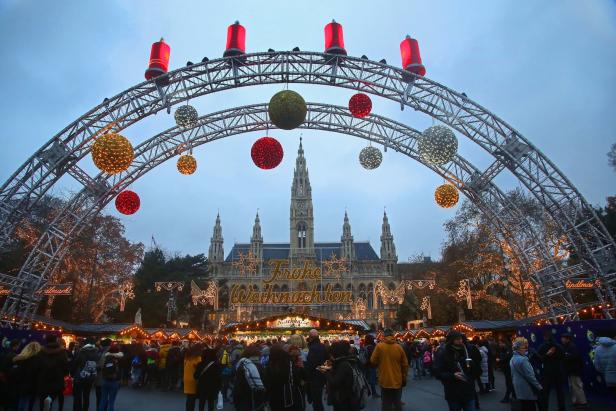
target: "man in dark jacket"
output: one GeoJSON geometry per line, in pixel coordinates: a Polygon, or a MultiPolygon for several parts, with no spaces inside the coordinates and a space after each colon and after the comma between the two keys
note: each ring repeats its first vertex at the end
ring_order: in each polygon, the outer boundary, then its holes
{"type": "Polygon", "coordinates": [[[481,375],[481,368],[480,361],[476,358],[472,358],[468,347],[464,342],[464,335],[455,331],[453,331],[448,334],[445,346],[438,351],[433,366],[433,370],[435,377],[441,381],[443,385],[445,398],[448,403],[451,410],[475,411],[475,386],[474,382],[477,377],[481,375]]]}
{"type": "Polygon", "coordinates": [[[344,341],[339,341],[331,345],[330,350],[333,361],[331,368],[327,373],[328,401],[333,407],[334,411],[358,411],[361,407],[361,399],[354,392],[354,370],[359,373],[359,365],[355,356],[348,354],[350,346],[348,342],[344,341]]]}
{"type": "Polygon", "coordinates": [[[74,398],[73,407],[73,411],[87,411],[89,407],[90,397],[90,393],[97,376],[97,370],[100,357],[100,353],[98,349],[95,345],[95,341],[92,337],[85,339],[85,344],[76,355],[72,373],[74,377],[73,388],[73,394],[74,398]]]}
{"type": "Polygon", "coordinates": [[[308,341],[309,349],[306,364],[306,371],[309,387],[309,397],[312,402],[313,410],[316,411],[324,411],[323,400],[323,390],[326,380],[324,374],[316,368],[324,364],[328,357],[327,349],[320,341],[317,330],[312,329],[309,334],[308,341]]]}
{"type": "Polygon", "coordinates": [[[499,348],[497,362],[505,377],[506,388],[506,392],[504,396],[500,403],[509,403],[512,395],[515,399],[515,393],[513,387],[512,375],[511,371],[510,362],[513,355],[512,348],[502,339],[499,343],[499,348]]]}
{"type": "Polygon", "coordinates": [[[550,394],[552,389],[556,389],[558,407],[558,411],[565,411],[564,393],[563,386],[564,384],[563,349],[561,345],[556,343],[553,337],[551,330],[544,330],[544,341],[538,348],[537,353],[543,365],[541,380],[540,382],[543,388],[543,392],[539,401],[542,405],[542,409],[548,410],[550,394]]]}
{"type": "Polygon", "coordinates": [[[581,377],[584,366],[582,357],[572,339],[571,334],[567,333],[561,334],[561,341],[563,349],[564,365],[568,379],[571,397],[574,407],[588,407],[588,406],[581,377]]]}
{"type": "Polygon", "coordinates": [[[37,378],[37,391],[40,403],[40,410],[51,410],[52,402],[61,396],[64,386],[64,376],[68,374],[68,358],[65,350],[59,343],[56,335],[51,334],[46,337],[46,343],[37,357],[38,366],[39,372],[37,378]]]}

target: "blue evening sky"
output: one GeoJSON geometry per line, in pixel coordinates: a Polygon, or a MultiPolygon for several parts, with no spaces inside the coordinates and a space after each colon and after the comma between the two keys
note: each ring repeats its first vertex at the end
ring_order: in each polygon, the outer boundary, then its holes
{"type": "MultiPolygon", "coordinates": [[[[103,100],[143,80],[151,43],[163,36],[171,46],[171,68],[223,55],[227,25],[238,19],[247,29],[247,51],[289,50],[298,45],[303,50],[323,51],[323,26],[334,18],[344,26],[347,52],[400,65],[399,44],[407,33],[419,40],[427,76],[467,95],[511,124],[553,160],[592,204],[603,204],[606,196],[616,194],[616,175],[607,165],[606,153],[616,138],[616,2],[595,0],[583,1],[289,1],[60,1],[0,0],[1,76],[0,180],[5,181],[36,149],[65,126],[103,100]]],[[[130,187],[141,196],[142,209],[132,217],[121,216],[130,239],[148,244],[152,235],[169,251],[187,253],[207,252],[216,213],[220,209],[227,253],[233,242],[248,242],[257,207],[260,211],[265,242],[288,241],[290,184],[300,131],[271,131],[285,147],[285,161],[275,170],[261,171],[252,164],[249,153],[252,142],[262,134],[241,135],[196,148],[199,171],[190,177],[177,174],[174,160],[159,166],[130,187]]],[[[355,240],[370,240],[378,252],[383,208],[387,208],[400,260],[421,252],[438,258],[444,235],[442,225],[456,210],[443,210],[434,205],[433,189],[443,181],[420,164],[389,150],[379,170],[366,171],[358,164],[357,155],[367,142],[339,134],[303,132],[313,192],[316,241],[339,240],[346,206],[355,240]]],[[[282,87],[278,85],[235,90],[204,97],[191,102],[203,114],[240,105],[265,102],[282,87]]],[[[392,102],[374,98],[373,112],[395,118],[421,130],[433,124],[429,117],[407,110],[403,112],[392,102]]],[[[172,116],[161,113],[123,131],[135,145],[174,124],[172,116]]],[[[289,85],[310,101],[345,105],[352,92],[335,88],[289,85]]],[[[491,162],[488,156],[461,135],[460,152],[484,169],[491,162]]],[[[67,197],[79,187],[67,177],[52,193],[67,197]]],[[[497,180],[508,190],[517,185],[506,173],[497,180]]],[[[96,172],[89,157],[80,164],[90,173],[96,172]]],[[[104,212],[118,215],[111,203],[104,212]]]]}

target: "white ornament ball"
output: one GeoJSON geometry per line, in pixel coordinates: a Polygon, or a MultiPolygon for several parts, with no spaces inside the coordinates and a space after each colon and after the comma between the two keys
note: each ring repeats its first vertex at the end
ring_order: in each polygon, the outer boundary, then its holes
{"type": "Polygon", "coordinates": [[[184,129],[189,129],[193,128],[197,125],[198,119],[198,112],[193,106],[185,105],[180,107],[176,110],[174,115],[176,123],[178,126],[184,129]]]}
{"type": "Polygon", "coordinates": [[[366,169],[371,170],[379,167],[382,161],[382,154],[380,150],[375,147],[370,146],[363,148],[360,152],[359,157],[359,161],[362,166],[366,169]]]}
{"type": "Polygon", "coordinates": [[[452,160],[457,152],[458,146],[458,142],[452,130],[446,127],[440,125],[436,125],[429,128],[424,131],[418,142],[418,149],[420,157],[428,164],[437,165],[442,165],[452,160]]]}

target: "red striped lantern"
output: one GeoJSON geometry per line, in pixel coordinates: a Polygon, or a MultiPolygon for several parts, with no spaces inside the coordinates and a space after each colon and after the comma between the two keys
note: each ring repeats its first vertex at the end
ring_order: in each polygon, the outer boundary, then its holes
{"type": "Polygon", "coordinates": [[[357,93],[351,97],[348,104],[349,109],[352,115],[357,118],[363,118],[369,115],[371,111],[372,107],[372,103],[370,97],[363,93],[357,93]]]}
{"type": "Polygon", "coordinates": [[[259,139],[254,143],[251,149],[251,156],[253,161],[256,166],[262,169],[273,169],[281,163],[284,154],[282,146],[275,138],[265,136],[259,139]]]}
{"type": "Polygon", "coordinates": [[[116,198],[115,203],[116,209],[121,213],[125,215],[131,215],[135,213],[139,210],[140,206],[140,199],[138,195],[134,192],[129,190],[125,190],[119,194],[116,198]]]}
{"type": "Polygon", "coordinates": [[[402,62],[402,68],[410,72],[421,76],[425,76],[426,70],[422,62],[418,42],[418,40],[411,38],[408,34],[405,39],[400,43],[400,50],[402,62]]]}
{"type": "Polygon", "coordinates": [[[146,80],[151,80],[151,79],[167,73],[169,64],[170,54],[170,46],[161,37],[161,40],[152,44],[150,57],[148,69],[146,70],[145,75],[146,80]]]}
{"type": "Polygon", "coordinates": [[[246,48],[245,43],[246,35],[246,31],[244,27],[237,21],[228,27],[227,36],[226,49],[224,53],[223,52],[223,57],[237,56],[240,55],[245,54],[246,48]]]}

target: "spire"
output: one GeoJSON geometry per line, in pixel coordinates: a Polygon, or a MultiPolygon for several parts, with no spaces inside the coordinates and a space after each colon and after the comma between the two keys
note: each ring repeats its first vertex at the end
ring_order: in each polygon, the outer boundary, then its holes
{"type": "Polygon", "coordinates": [[[258,260],[262,260],[263,254],[263,238],[261,232],[261,228],[259,215],[258,210],[256,215],[255,220],[253,227],[253,231],[251,239],[251,247],[250,249],[252,253],[258,260]]]}
{"type": "Polygon", "coordinates": [[[290,220],[290,258],[309,257],[314,257],[314,231],[313,210],[310,181],[305,157],[304,156],[303,141],[300,136],[300,140],[292,184],[291,193],[290,220]]]}
{"type": "Polygon", "coordinates": [[[393,235],[392,236],[391,230],[386,211],[384,211],[382,227],[381,240],[381,248],[380,253],[381,255],[381,259],[385,265],[388,273],[393,274],[395,265],[397,263],[398,259],[396,252],[393,235]]]}
{"type": "Polygon", "coordinates": [[[341,257],[345,259],[350,261],[355,259],[355,251],[353,241],[353,237],[351,233],[351,228],[346,210],[345,209],[345,213],[343,227],[343,233],[341,239],[341,257]]]}
{"type": "Polygon", "coordinates": [[[209,249],[208,256],[209,262],[215,264],[220,263],[224,261],[224,250],[223,246],[224,240],[222,236],[222,232],[221,221],[219,213],[217,215],[215,225],[213,229],[213,233],[209,249]]]}

